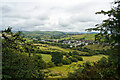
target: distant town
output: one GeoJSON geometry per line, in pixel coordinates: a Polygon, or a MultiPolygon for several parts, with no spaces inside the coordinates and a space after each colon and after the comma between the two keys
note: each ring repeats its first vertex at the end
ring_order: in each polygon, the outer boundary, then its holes
{"type": "MultiPolygon", "coordinates": [[[[51,39],[48,39],[44,40],[39,40],[42,42],[55,42],[63,44],[67,44],[71,46],[69,47],[78,47],[82,45],[90,45],[95,44],[93,40],[82,40],[84,39],[76,40],[65,40],[51,39]]],[[[37,40],[39,39],[34,39],[37,40]]]]}

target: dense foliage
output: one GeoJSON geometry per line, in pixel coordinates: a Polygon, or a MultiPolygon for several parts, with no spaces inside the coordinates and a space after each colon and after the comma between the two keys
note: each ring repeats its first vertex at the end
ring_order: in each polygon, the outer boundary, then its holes
{"type": "Polygon", "coordinates": [[[53,52],[55,53],[51,53],[52,59],[51,58],[52,62],[54,62],[55,65],[58,65],[62,63],[63,55],[61,52],[53,52]]]}
{"type": "Polygon", "coordinates": [[[114,80],[115,78],[115,80],[119,79],[118,74],[117,74],[115,66],[113,66],[113,63],[109,61],[108,60],[107,58],[103,57],[104,58],[100,58],[102,59],[100,60],[96,63],[91,63],[88,61],[82,65],[79,65],[81,66],[77,69],[76,69],[74,73],[69,73],[68,77],[69,75],[68,79],[73,80],[73,79],[76,80],[80,79],[81,80],[92,80],[90,79],[95,80],[105,80],[103,79],[108,80],[114,80]]]}
{"type": "Polygon", "coordinates": [[[13,33],[11,31],[12,28],[10,26],[9,28],[4,30],[3,32],[2,30],[2,38],[3,36],[2,41],[2,68],[3,68],[2,72],[3,78],[44,78],[44,74],[42,73],[40,69],[42,69],[46,68],[46,63],[43,61],[41,56],[34,56],[36,55],[32,56],[30,55],[32,46],[27,44],[23,38],[21,36],[21,32],[13,33]],[[30,54],[25,53],[27,52],[30,54]]]}
{"type": "Polygon", "coordinates": [[[69,79],[73,79],[73,78],[77,80],[78,79],[84,80],[87,79],[96,79],[105,80],[103,79],[108,80],[119,80],[120,72],[120,61],[119,63],[120,57],[120,52],[119,54],[120,46],[120,1],[118,0],[112,3],[116,6],[113,6],[111,10],[106,12],[102,10],[101,12],[97,12],[96,14],[102,14],[107,15],[110,17],[106,20],[103,20],[102,24],[99,24],[95,25],[99,27],[87,29],[89,31],[95,30],[96,31],[100,31],[100,33],[98,33],[95,37],[95,41],[99,43],[102,43],[104,45],[109,45],[111,46],[111,50],[109,51],[109,55],[108,59],[104,57],[102,58],[101,59],[101,60],[96,63],[92,63],[88,62],[84,63],[82,67],[81,65],[78,70],[77,68],[74,73],[69,73],[69,79]]]}
{"type": "Polygon", "coordinates": [[[109,43],[110,46],[111,44],[112,54],[110,56],[113,60],[116,66],[118,66],[118,71],[117,69],[119,76],[120,74],[120,61],[119,63],[120,57],[120,52],[119,54],[120,46],[120,1],[118,0],[112,3],[114,4],[110,11],[106,11],[108,12],[102,10],[101,12],[97,12],[96,14],[102,14],[107,15],[110,17],[106,20],[105,21],[104,19],[102,24],[95,25],[99,27],[88,29],[88,30],[92,31],[90,30],[100,31],[100,33],[96,35],[96,41],[103,43],[109,43]]]}

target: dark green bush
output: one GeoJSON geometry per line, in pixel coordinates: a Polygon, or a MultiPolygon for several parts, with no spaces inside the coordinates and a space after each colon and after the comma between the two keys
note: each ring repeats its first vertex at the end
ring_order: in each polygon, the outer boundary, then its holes
{"type": "Polygon", "coordinates": [[[83,61],[83,58],[82,57],[77,55],[74,55],[71,57],[76,58],[80,61],[83,61]]]}
{"type": "Polygon", "coordinates": [[[83,63],[84,67],[88,67],[92,65],[91,64],[90,61],[85,61],[87,62],[83,63]]]}
{"type": "Polygon", "coordinates": [[[108,61],[106,57],[102,57],[98,62],[101,67],[105,67],[108,63],[108,61]]]}
{"type": "Polygon", "coordinates": [[[47,63],[47,67],[50,68],[55,66],[55,64],[54,63],[50,61],[50,62],[47,63]]]}
{"type": "Polygon", "coordinates": [[[80,54],[76,51],[73,51],[72,54],[74,55],[78,55],[80,54]]]}
{"type": "Polygon", "coordinates": [[[62,63],[65,65],[71,64],[71,60],[67,58],[65,59],[63,59],[62,63]]]}
{"type": "Polygon", "coordinates": [[[55,65],[57,66],[62,66],[63,64],[62,63],[58,63],[58,64],[55,65]]]}
{"type": "Polygon", "coordinates": [[[73,62],[77,62],[78,60],[79,59],[75,58],[70,57],[69,59],[73,62]]]}
{"type": "Polygon", "coordinates": [[[56,65],[60,63],[62,63],[63,55],[61,52],[53,52],[55,53],[51,53],[52,58],[51,61],[54,62],[55,66],[56,65]]]}

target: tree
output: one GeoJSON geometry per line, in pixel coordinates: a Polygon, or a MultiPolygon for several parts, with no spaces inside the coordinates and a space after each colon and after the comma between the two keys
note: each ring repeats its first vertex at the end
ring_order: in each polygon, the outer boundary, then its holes
{"type": "Polygon", "coordinates": [[[83,58],[81,56],[77,55],[74,55],[71,57],[76,58],[80,61],[83,61],[83,58]]]}
{"type": "Polygon", "coordinates": [[[62,62],[64,65],[68,65],[72,63],[72,61],[70,59],[66,58],[65,59],[64,58],[62,62]]]}
{"type": "Polygon", "coordinates": [[[55,63],[56,65],[60,63],[62,63],[63,56],[61,52],[53,52],[55,53],[51,53],[52,59],[51,59],[53,63],[54,61],[54,65],[55,63]]]}
{"type": "Polygon", "coordinates": [[[120,2],[119,0],[114,2],[113,1],[113,6],[110,11],[104,12],[106,11],[101,10],[101,12],[97,12],[96,14],[101,14],[108,15],[109,18],[106,20],[102,20],[104,21],[100,24],[95,25],[98,27],[94,28],[85,29],[88,31],[93,31],[91,30],[98,31],[100,32],[95,36],[95,41],[100,43],[104,43],[104,45],[109,44],[111,47],[111,51],[109,52],[109,56],[108,61],[105,57],[101,58],[101,60],[96,63],[93,63],[93,65],[90,65],[90,62],[86,62],[83,66],[84,67],[79,67],[75,72],[71,73],[70,73],[68,78],[75,78],[77,80],[78,78],[81,79],[101,79],[99,80],[105,79],[114,80],[118,80],[120,79],[119,75],[120,77],[120,61],[119,63],[120,57],[120,50],[119,52],[120,48],[120,2]]]}
{"type": "Polygon", "coordinates": [[[76,51],[73,51],[72,54],[74,55],[78,55],[80,54],[76,51]]]}
{"type": "MultiPolygon", "coordinates": [[[[43,58],[39,56],[35,57],[37,56],[28,57],[28,56],[25,51],[26,51],[25,39],[22,38],[21,33],[20,31],[19,31],[15,33],[11,32],[11,28],[12,29],[10,26],[9,28],[2,31],[2,38],[3,36],[2,41],[2,77],[5,78],[44,78],[44,74],[42,73],[40,69],[41,69],[45,68],[46,64],[42,59],[43,58]]],[[[31,45],[28,46],[31,47],[31,45]]]]}
{"type": "Polygon", "coordinates": [[[88,31],[93,31],[91,30],[98,31],[100,32],[95,36],[95,40],[98,42],[108,44],[108,42],[111,47],[112,51],[113,51],[111,55],[110,54],[111,60],[112,58],[114,62],[117,67],[118,74],[120,75],[120,61],[119,63],[120,57],[120,50],[119,52],[120,48],[120,1],[118,0],[113,2],[113,8],[112,6],[111,10],[107,11],[100,10],[102,11],[95,13],[98,14],[103,14],[108,16],[109,18],[105,20],[102,20],[104,21],[100,24],[95,25],[98,27],[94,28],[85,29],[88,31]]]}

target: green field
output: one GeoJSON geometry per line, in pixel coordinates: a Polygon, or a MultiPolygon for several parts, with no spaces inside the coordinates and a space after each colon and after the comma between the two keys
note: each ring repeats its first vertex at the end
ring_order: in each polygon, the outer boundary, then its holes
{"type": "Polygon", "coordinates": [[[58,51],[64,53],[62,54],[68,53],[74,51],[76,51],[80,54],[90,54],[88,52],[84,52],[76,50],[74,50],[67,48],[65,49],[57,46],[53,46],[46,44],[33,44],[35,45],[39,45],[36,47],[40,48],[38,49],[44,52],[46,51],[47,52],[57,52],[58,51]]]}
{"type": "Polygon", "coordinates": [[[75,33],[67,32],[53,31],[23,31],[22,33],[25,37],[30,38],[44,39],[56,39],[65,40],[63,39],[68,40],[69,39],[73,40],[78,39],[85,38],[85,40],[94,40],[94,35],[96,34],[85,34],[75,33]]]}
{"type": "Polygon", "coordinates": [[[51,61],[51,57],[52,58],[50,54],[41,54],[44,61],[47,62],[51,61]]]}
{"type": "MultiPolygon", "coordinates": [[[[68,72],[73,72],[74,70],[75,69],[76,69],[78,64],[82,64],[87,61],[94,62],[99,61],[97,60],[101,60],[99,59],[103,57],[108,57],[105,55],[97,55],[93,56],[81,56],[83,57],[83,61],[73,62],[72,64],[68,65],[64,65],[60,67],[54,67],[46,69],[45,70],[51,71],[49,72],[53,74],[56,73],[61,75],[59,76],[53,76],[55,77],[49,76],[51,79],[51,77],[54,78],[60,77],[61,78],[62,77],[63,78],[67,77],[68,72]]],[[[45,58],[49,58],[47,57],[51,55],[49,55],[45,54],[47,55],[42,54],[43,58],[43,60],[51,60],[50,59],[51,57],[48,59],[45,58]]],[[[46,62],[47,62],[48,61],[46,61],[46,62]]]]}
{"type": "Polygon", "coordinates": [[[95,35],[97,34],[82,34],[80,35],[72,35],[70,36],[69,34],[69,37],[62,38],[59,40],[66,40],[70,39],[71,40],[75,40],[83,38],[85,38],[85,40],[95,40],[95,35]]]}
{"type": "Polygon", "coordinates": [[[94,44],[95,45],[90,45],[84,46],[82,46],[92,50],[102,50],[105,49],[103,50],[110,49],[110,46],[105,46],[94,44]]]}

